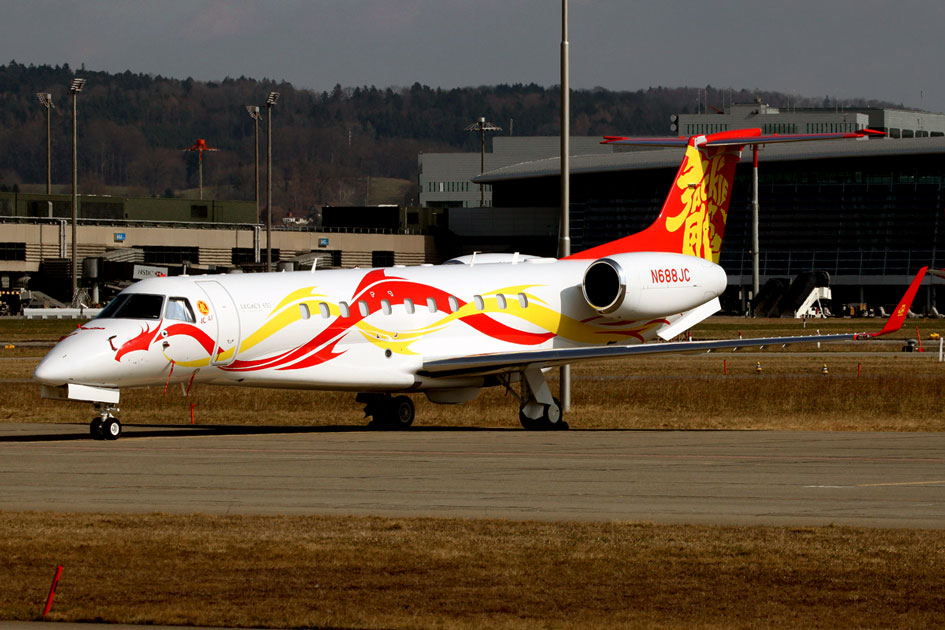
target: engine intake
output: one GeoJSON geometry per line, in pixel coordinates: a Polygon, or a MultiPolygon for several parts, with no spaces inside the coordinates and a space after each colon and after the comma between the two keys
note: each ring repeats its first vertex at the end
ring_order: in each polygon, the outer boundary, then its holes
{"type": "Polygon", "coordinates": [[[707,260],[681,254],[650,252],[634,252],[614,255],[594,261],[586,269],[582,283],[582,292],[589,306],[605,317],[617,319],[647,319],[677,314],[694,308],[720,295],[726,287],[727,279],[721,267],[707,260]]]}

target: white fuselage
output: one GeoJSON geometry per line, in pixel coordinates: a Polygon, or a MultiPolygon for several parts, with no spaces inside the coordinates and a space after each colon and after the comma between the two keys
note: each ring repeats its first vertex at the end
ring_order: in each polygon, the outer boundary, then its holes
{"type": "Polygon", "coordinates": [[[123,291],[138,302],[116,318],[109,310],[60,341],[35,370],[35,378],[44,384],[120,388],[170,382],[196,382],[220,384],[369,391],[403,391],[482,386],[482,377],[428,379],[417,374],[425,361],[464,356],[553,348],[641,343],[654,339],[660,328],[669,325],[685,308],[694,308],[718,296],[725,287],[725,273],[710,261],[682,255],[635,253],[620,264],[635,267],[633,284],[625,293],[649,308],[645,319],[605,316],[590,306],[582,291],[583,275],[593,260],[529,259],[515,262],[276,273],[170,277],[144,280],[123,291]]]}

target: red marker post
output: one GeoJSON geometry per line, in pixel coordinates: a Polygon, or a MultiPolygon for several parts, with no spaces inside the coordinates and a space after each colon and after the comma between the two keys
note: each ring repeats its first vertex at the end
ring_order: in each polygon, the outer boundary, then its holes
{"type": "Polygon", "coordinates": [[[51,609],[57,586],[63,571],[63,566],[59,565],[52,583],[49,592],[43,613],[44,618],[48,615],[51,609]]]}

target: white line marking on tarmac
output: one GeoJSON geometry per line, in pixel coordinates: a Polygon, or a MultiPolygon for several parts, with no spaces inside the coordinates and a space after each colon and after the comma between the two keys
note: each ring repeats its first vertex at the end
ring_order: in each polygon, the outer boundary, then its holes
{"type": "Polygon", "coordinates": [[[945,480],[935,480],[933,481],[924,481],[902,482],[877,483],[869,484],[860,484],[856,487],[881,487],[904,486],[914,486],[937,485],[945,485],[945,480]]]}

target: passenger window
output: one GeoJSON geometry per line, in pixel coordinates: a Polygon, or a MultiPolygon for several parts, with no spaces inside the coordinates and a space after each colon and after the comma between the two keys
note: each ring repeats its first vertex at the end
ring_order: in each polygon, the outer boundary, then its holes
{"type": "Polygon", "coordinates": [[[326,319],[330,317],[330,310],[329,305],[321,301],[318,306],[319,306],[319,310],[322,318],[326,318],[326,319]]]}
{"type": "Polygon", "coordinates": [[[381,300],[381,304],[382,310],[385,315],[392,315],[392,308],[390,302],[385,299],[381,300]]]}
{"type": "Polygon", "coordinates": [[[507,308],[507,301],[504,295],[498,293],[496,297],[498,307],[501,311],[507,308]]]}
{"type": "Polygon", "coordinates": [[[165,317],[168,319],[193,323],[196,321],[193,311],[187,299],[182,297],[169,297],[167,304],[165,317]]]}
{"type": "Polygon", "coordinates": [[[428,308],[430,313],[436,313],[438,309],[435,298],[429,297],[427,301],[428,308]]]}
{"type": "Polygon", "coordinates": [[[518,296],[518,301],[521,308],[525,308],[528,306],[528,302],[527,297],[524,293],[519,293],[518,296]]]}
{"type": "Polygon", "coordinates": [[[457,298],[453,296],[449,296],[448,301],[451,311],[455,313],[459,310],[458,302],[457,298]]]}
{"type": "Polygon", "coordinates": [[[477,310],[481,310],[480,311],[484,310],[484,301],[481,295],[475,295],[474,298],[475,303],[477,310]]]}
{"type": "Polygon", "coordinates": [[[310,310],[307,304],[301,303],[299,306],[301,318],[304,320],[308,320],[310,317],[310,310]]]}
{"type": "Polygon", "coordinates": [[[415,309],[414,302],[409,298],[405,298],[404,303],[405,309],[407,314],[415,314],[415,309]]]}
{"type": "Polygon", "coordinates": [[[370,313],[368,305],[365,300],[360,300],[358,303],[360,313],[363,317],[367,317],[370,313]]]}
{"type": "Polygon", "coordinates": [[[339,304],[339,309],[342,317],[347,319],[350,315],[350,311],[349,307],[347,303],[342,300],[339,304]]]}

